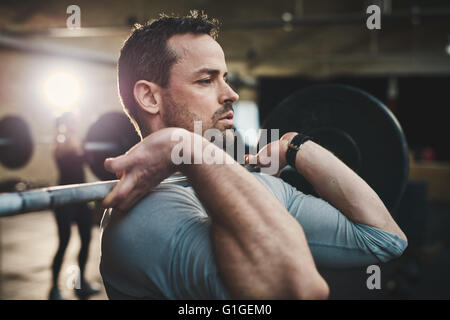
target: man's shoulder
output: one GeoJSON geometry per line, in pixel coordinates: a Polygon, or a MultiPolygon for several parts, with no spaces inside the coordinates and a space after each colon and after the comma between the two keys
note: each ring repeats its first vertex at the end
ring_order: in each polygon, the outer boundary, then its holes
{"type": "Polygon", "coordinates": [[[114,229],[119,229],[126,232],[131,230],[135,233],[144,230],[144,232],[155,229],[154,231],[159,233],[162,227],[167,228],[175,227],[181,221],[188,218],[192,215],[205,215],[203,207],[191,187],[185,187],[174,184],[166,184],[155,187],[149,194],[144,197],[132,208],[126,213],[116,212],[112,209],[105,212],[102,225],[102,230],[111,224],[115,226],[114,229]]]}

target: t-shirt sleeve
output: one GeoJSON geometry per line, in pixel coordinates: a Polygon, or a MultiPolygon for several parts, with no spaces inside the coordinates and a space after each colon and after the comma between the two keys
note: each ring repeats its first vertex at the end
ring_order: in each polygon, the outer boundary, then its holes
{"type": "Polygon", "coordinates": [[[160,186],[157,196],[148,196],[129,212],[125,218],[119,219],[105,229],[109,234],[109,240],[103,241],[102,258],[104,279],[108,279],[111,286],[130,295],[140,297],[176,299],[229,299],[228,294],[220,279],[214,259],[210,235],[210,222],[200,203],[193,193],[180,186],[160,186]],[[115,261],[110,260],[113,256],[115,261]]]}
{"type": "Polygon", "coordinates": [[[302,226],[315,261],[318,266],[337,267],[343,267],[360,266],[388,261],[401,255],[407,246],[407,242],[398,236],[375,227],[353,222],[337,209],[324,200],[313,196],[304,194],[280,179],[269,176],[262,176],[262,180],[292,215],[302,226]]]}

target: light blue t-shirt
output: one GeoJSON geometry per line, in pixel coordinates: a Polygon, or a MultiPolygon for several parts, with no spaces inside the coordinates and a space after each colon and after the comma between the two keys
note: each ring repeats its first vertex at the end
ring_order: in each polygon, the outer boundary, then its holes
{"type": "MultiPolygon", "coordinates": [[[[192,187],[187,187],[171,184],[160,185],[126,214],[111,214],[111,210],[105,211],[101,226],[101,257],[100,270],[109,299],[226,299],[230,297],[219,276],[217,267],[215,263],[210,236],[210,219],[192,187]]],[[[310,195],[305,195],[278,178],[258,173],[253,173],[274,195],[296,219],[302,225],[315,262],[317,266],[338,267],[360,266],[385,262],[401,255],[407,246],[407,242],[395,235],[374,227],[352,222],[338,210],[325,201],[310,195]]]]}

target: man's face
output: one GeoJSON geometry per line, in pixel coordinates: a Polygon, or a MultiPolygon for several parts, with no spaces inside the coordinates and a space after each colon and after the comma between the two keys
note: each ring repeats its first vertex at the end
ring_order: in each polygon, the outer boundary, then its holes
{"type": "Polygon", "coordinates": [[[178,60],[172,67],[168,87],[163,90],[163,106],[161,110],[161,117],[166,127],[181,127],[194,132],[194,121],[202,121],[202,129],[216,128],[222,132],[226,129],[233,129],[233,112],[232,103],[237,101],[239,97],[226,82],[227,70],[223,51],[219,44],[209,35],[184,34],[171,37],[168,42],[168,46],[176,53],[178,60]]]}

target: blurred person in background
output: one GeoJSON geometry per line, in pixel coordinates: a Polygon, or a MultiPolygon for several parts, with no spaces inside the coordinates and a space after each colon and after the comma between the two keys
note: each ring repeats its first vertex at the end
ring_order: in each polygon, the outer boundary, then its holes
{"type": "MultiPolygon", "coordinates": [[[[85,202],[80,204],[71,204],[56,208],[54,211],[58,229],[59,245],[53,260],[52,267],[52,287],[49,294],[49,300],[64,300],[58,286],[58,280],[66,249],[70,239],[72,222],[76,222],[81,240],[81,246],[78,257],[79,273],[79,277],[75,284],[75,293],[79,299],[87,299],[92,295],[96,294],[100,291],[92,286],[85,280],[85,269],[88,258],[89,247],[91,239],[91,232],[93,221],[93,214],[85,202]]],[[[66,112],[56,119],[56,127],[57,131],[54,152],[54,156],[57,166],[59,174],[58,181],[58,185],[85,183],[85,176],[83,167],[84,161],[84,154],[81,142],[77,133],[77,118],[75,114],[66,112]]]]}

